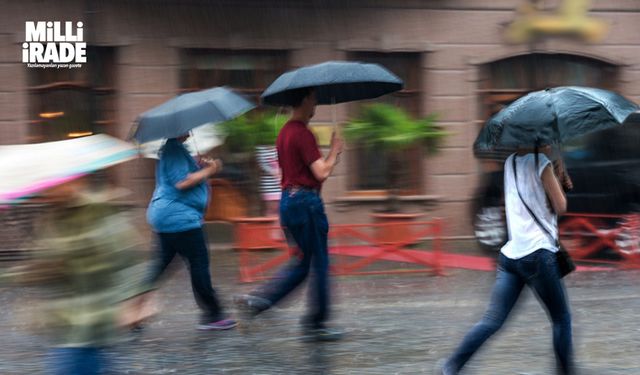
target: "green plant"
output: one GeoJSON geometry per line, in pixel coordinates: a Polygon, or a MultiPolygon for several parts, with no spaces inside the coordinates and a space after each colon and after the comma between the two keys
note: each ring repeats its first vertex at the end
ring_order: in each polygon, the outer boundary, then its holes
{"type": "Polygon", "coordinates": [[[221,124],[223,133],[225,136],[225,144],[229,152],[234,153],[240,153],[253,152],[256,146],[261,145],[274,145],[279,132],[286,120],[286,116],[281,114],[279,115],[274,111],[254,111],[221,124]]]}
{"type": "Polygon", "coordinates": [[[364,147],[381,148],[392,151],[404,150],[417,144],[423,145],[428,152],[436,152],[438,141],[447,134],[435,125],[436,115],[432,114],[422,119],[414,119],[402,109],[388,104],[372,104],[364,107],[358,117],[349,122],[345,127],[343,133],[347,141],[357,144],[364,147]]]}
{"type": "Polygon", "coordinates": [[[219,125],[225,138],[224,151],[225,170],[236,171],[236,175],[242,176],[241,181],[235,181],[235,185],[249,201],[249,214],[259,214],[262,201],[259,194],[260,176],[260,170],[257,164],[255,154],[257,146],[266,145],[274,145],[278,134],[287,119],[286,115],[278,114],[274,111],[253,111],[219,125]]]}
{"type": "Polygon", "coordinates": [[[251,120],[255,127],[256,145],[275,145],[278,134],[286,122],[287,116],[283,114],[272,111],[257,113],[251,120]]]}
{"type": "Polygon", "coordinates": [[[401,164],[406,162],[402,157],[402,153],[418,145],[423,146],[427,153],[435,153],[439,142],[447,133],[443,131],[435,124],[436,115],[432,114],[422,119],[414,119],[403,109],[387,104],[371,104],[363,107],[359,115],[344,126],[343,134],[347,142],[366,149],[375,151],[387,159],[387,164],[385,169],[389,195],[389,204],[386,211],[397,211],[397,198],[400,182],[401,164]]]}
{"type": "Polygon", "coordinates": [[[243,153],[252,149],[254,143],[253,134],[250,130],[250,125],[246,115],[244,115],[225,122],[221,124],[221,132],[225,138],[224,144],[228,152],[233,153],[243,153]]]}

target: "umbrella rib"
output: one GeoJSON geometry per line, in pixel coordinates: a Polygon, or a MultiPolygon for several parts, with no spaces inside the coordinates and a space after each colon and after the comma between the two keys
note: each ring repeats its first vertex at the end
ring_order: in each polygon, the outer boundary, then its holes
{"type": "Polygon", "coordinates": [[[524,97],[522,101],[518,103],[516,107],[511,110],[509,114],[502,119],[501,118],[500,123],[503,127],[504,126],[506,121],[511,119],[515,114],[518,109],[519,109],[534,98],[532,95],[526,95],[528,96],[524,97]]]}
{"type": "MultiPolygon", "coordinates": [[[[594,102],[606,110],[617,123],[620,124],[624,123],[624,119],[623,121],[618,121],[608,103],[586,91],[576,90],[572,90],[579,94],[587,97],[594,102]]],[[[626,121],[626,119],[631,113],[635,112],[635,110],[629,113],[625,118],[626,121]]],[[[559,130],[558,128],[558,132],[559,134],[559,130]]]]}
{"type": "Polygon", "coordinates": [[[587,96],[587,97],[600,105],[610,113],[612,113],[612,112],[609,107],[608,104],[600,100],[600,98],[595,97],[589,93],[585,91],[579,91],[575,90],[582,95],[587,96]]]}
{"type": "MultiPolygon", "coordinates": [[[[215,121],[209,121],[215,124],[217,124],[228,120],[230,118],[224,114],[218,107],[217,105],[210,101],[208,101],[207,104],[212,107],[212,108],[216,113],[220,120],[215,121]]],[[[195,127],[198,127],[206,124],[209,122],[206,122],[202,124],[195,127]]]]}

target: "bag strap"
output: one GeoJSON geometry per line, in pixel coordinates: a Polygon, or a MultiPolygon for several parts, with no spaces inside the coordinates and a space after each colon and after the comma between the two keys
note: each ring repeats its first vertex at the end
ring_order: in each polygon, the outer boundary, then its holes
{"type": "MultiPolygon", "coordinates": [[[[517,193],[521,201],[527,210],[530,215],[534,220],[541,230],[543,230],[550,240],[558,246],[559,246],[558,238],[554,239],[550,232],[541,222],[538,218],[533,212],[524,200],[519,190],[518,185],[517,173],[516,160],[517,154],[513,154],[512,161],[512,167],[514,175],[514,181],[517,193]]],[[[537,165],[533,168],[537,169],[537,165]]]]}

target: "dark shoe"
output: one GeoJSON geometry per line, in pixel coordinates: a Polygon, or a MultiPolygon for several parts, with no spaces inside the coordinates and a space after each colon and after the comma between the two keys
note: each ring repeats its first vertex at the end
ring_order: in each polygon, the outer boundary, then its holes
{"type": "Polygon", "coordinates": [[[222,319],[222,320],[206,323],[202,323],[197,326],[197,330],[208,331],[213,331],[228,330],[233,328],[237,326],[237,321],[230,319],[222,319]]]}
{"type": "Polygon", "coordinates": [[[446,358],[444,358],[439,360],[436,364],[435,369],[435,375],[457,375],[458,373],[453,367],[451,364],[449,364],[446,358]]]}
{"type": "Polygon", "coordinates": [[[133,334],[141,334],[145,329],[145,325],[140,322],[136,323],[136,324],[129,326],[129,332],[133,334]]]}
{"type": "Polygon", "coordinates": [[[307,342],[314,341],[321,341],[325,342],[336,341],[343,339],[344,335],[344,331],[334,328],[321,327],[317,328],[305,328],[303,331],[303,335],[302,339],[307,342]]]}
{"type": "Polygon", "coordinates": [[[246,294],[248,295],[244,295],[234,296],[234,302],[237,308],[240,315],[241,319],[246,320],[250,320],[254,318],[263,311],[271,307],[271,302],[264,298],[246,294]]]}

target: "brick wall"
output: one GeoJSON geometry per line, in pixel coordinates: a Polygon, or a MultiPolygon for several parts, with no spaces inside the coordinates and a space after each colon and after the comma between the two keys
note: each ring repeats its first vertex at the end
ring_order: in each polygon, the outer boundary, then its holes
{"type": "MultiPolygon", "coordinates": [[[[84,20],[89,43],[117,47],[117,121],[110,133],[124,138],[138,114],[170,98],[177,93],[180,48],[291,49],[290,66],[295,67],[331,59],[344,59],[348,52],[357,50],[418,52],[422,54],[423,113],[438,112],[440,125],[452,134],[444,142],[440,153],[424,161],[425,193],[443,197],[437,208],[426,214],[443,216],[449,224],[449,234],[471,235],[469,206],[481,171],[470,149],[483,119],[477,97],[479,64],[526,52],[528,46],[504,44],[502,26],[515,18],[514,9],[523,2],[517,0],[383,1],[327,1],[322,8],[305,1],[190,1],[178,2],[126,1],[96,2],[70,1],[50,2],[27,0],[19,2],[7,2],[0,19],[0,144],[26,142],[28,133],[27,72],[20,62],[20,45],[24,32],[24,20],[84,20]]],[[[537,45],[538,50],[572,53],[591,56],[621,65],[619,91],[635,100],[640,99],[640,45],[637,39],[640,31],[640,4],[634,0],[593,0],[593,15],[611,22],[610,32],[602,43],[591,45],[559,39],[554,39],[537,45]]],[[[347,194],[347,172],[343,163],[326,185],[324,192],[332,222],[369,222],[368,214],[377,205],[355,206],[339,211],[332,204],[333,198],[347,194]]],[[[153,186],[153,161],[136,161],[117,168],[114,173],[119,183],[131,188],[141,206],[147,203],[153,186]]],[[[315,120],[322,123],[330,122],[333,113],[330,107],[320,107],[315,120]]],[[[347,106],[340,105],[335,108],[338,121],[347,120],[347,106]]],[[[415,207],[404,207],[408,211],[423,210],[415,207]]],[[[558,2],[544,2],[549,8],[558,2]]]]}

